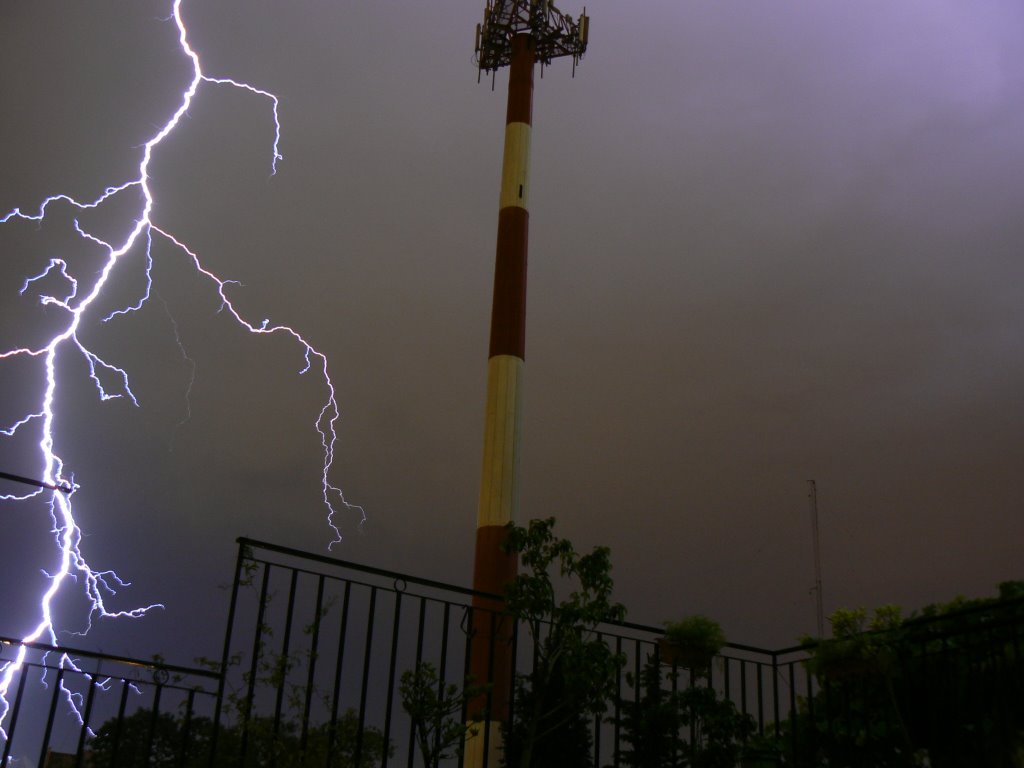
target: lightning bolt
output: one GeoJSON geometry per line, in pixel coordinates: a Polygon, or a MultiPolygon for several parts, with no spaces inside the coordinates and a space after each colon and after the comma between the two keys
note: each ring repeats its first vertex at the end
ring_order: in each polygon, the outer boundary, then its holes
{"type": "MultiPolygon", "coordinates": [[[[97,301],[127,255],[137,244],[145,247],[146,283],[139,300],[100,319],[101,324],[138,311],[151,297],[152,242],[158,237],[170,243],[189,258],[196,271],[208,281],[221,300],[221,309],[252,335],[288,335],[300,348],[306,363],[298,373],[314,372],[322,376],[328,395],[314,423],[322,448],[322,498],[327,510],[327,522],[334,534],[332,545],[342,539],[335,517],[339,507],[357,511],[365,522],[363,508],[347,502],[341,490],[329,481],[337,438],[336,426],[340,415],[326,357],[295,329],[264,320],[256,324],[243,317],[233,305],[229,294],[238,281],[223,279],[204,267],[195,251],[153,220],[154,199],[149,177],[150,162],[162,142],[176,129],[203,85],[240,89],[267,101],[272,111],[274,127],[270,175],[275,175],[279,159],[280,127],[276,95],[241,81],[204,74],[199,56],[191,46],[181,9],[182,0],[174,0],[171,18],[176,26],[181,53],[190,60],[192,76],[172,115],[143,146],[136,178],[106,188],[93,199],[82,201],[61,193],[47,198],[33,212],[16,208],[0,218],[0,225],[17,219],[43,223],[51,209],[64,204],[80,211],[96,209],[117,198],[134,195],[139,201],[130,231],[121,243],[110,243],[75,222],[77,234],[89,248],[98,248],[104,256],[100,271],[88,278],[76,277],[68,261],[54,257],[40,273],[25,280],[20,293],[38,290],[41,304],[58,309],[66,319],[61,330],[39,347],[18,347],[0,353],[0,361],[28,358],[39,362],[42,384],[38,407],[0,431],[8,438],[20,430],[39,429],[40,476],[47,485],[65,487],[69,492],[50,491],[49,507],[54,541],[59,553],[59,568],[46,574],[50,582],[39,600],[39,620],[22,642],[46,641],[58,646],[58,627],[53,612],[54,601],[70,583],[80,584],[88,601],[86,633],[95,619],[142,616],[161,605],[157,604],[122,611],[108,608],[106,600],[128,584],[111,571],[92,568],[81,551],[82,533],[73,513],[73,499],[78,487],[57,451],[57,423],[55,401],[58,389],[58,359],[65,355],[81,355],[100,400],[125,398],[138,407],[127,370],[89,350],[79,335],[97,301]],[[63,285],[60,290],[37,286],[63,285]]],[[[27,654],[22,645],[14,658],[0,666],[0,738],[7,738],[2,728],[9,710],[8,691],[27,654]]],[[[20,501],[48,492],[44,488],[29,493],[0,495],[1,500],[20,501]]],[[[73,695],[66,696],[72,709],[78,710],[73,695]]],[[[73,665],[73,661],[63,655],[60,664],[73,665]]]]}

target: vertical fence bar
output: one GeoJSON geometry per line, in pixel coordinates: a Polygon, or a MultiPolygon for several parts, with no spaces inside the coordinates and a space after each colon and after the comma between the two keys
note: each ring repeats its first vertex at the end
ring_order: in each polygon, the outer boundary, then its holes
{"type": "MultiPolygon", "coordinates": [[[[195,697],[196,693],[194,687],[188,694],[186,701],[183,726],[181,736],[180,751],[177,763],[178,768],[184,768],[188,759],[188,755],[189,747],[192,742],[190,737],[191,735],[192,719],[194,712],[195,697]]],[[[81,753],[81,746],[78,751],[81,753]]]]}
{"type": "Polygon", "coordinates": [[[422,596],[418,598],[417,624],[415,664],[418,667],[422,662],[423,645],[425,630],[426,599],[422,596]]]}
{"type": "Polygon", "coordinates": [[[248,746],[249,726],[253,712],[257,679],[259,669],[258,665],[263,643],[264,623],[268,594],[271,564],[264,561],[263,572],[252,651],[252,658],[244,710],[242,714],[242,726],[241,741],[239,753],[240,761],[244,764],[248,746]]]}
{"type": "Polygon", "coordinates": [[[310,647],[307,678],[300,741],[300,755],[304,757],[308,744],[309,723],[315,682],[315,673],[319,652],[319,638],[321,622],[323,615],[323,602],[325,578],[322,574],[318,576],[315,604],[315,610],[310,641],[310,647]]]}
{"type": "MultiPolygon", "coordinates": [[[[696,732],[697,724],[696,719],[691,717],[689,725],[689,760],[691,764],[695,761],[696,743],[696,732]]],[[[678,668],[677,661],[673,658],[672,667],[672,693],[676,695],[678,686],[677,679],[678,668]]],[[[695,677],[692,668],[688,669],[687,684],[688,689],[693,689],[695,686],[695,677]]],[[[675,745],[673,742],[673,762],[676,757],[675,750],[675,745]]]]}
{"type": "Polygon", "coordinates": [[[779,716],[780,707],[779,686],[779,675],[778,658],[777,654],[773,652],[771,656],[772,682],[772,690],[773,698],[772,702],[773,710],[774,732],[775,737],[779,738],[781,731],[781,726],[779,716]]]}
{"type": "MultiPolygon", "coordinates": [[[[447,678],[447,644],[452,614],[452,605],[449,601],[445,600],[444,607],[441,612],[441,654],[440,661],[437,666],[437,681],[438,685],[444,685],[444,682],[447,678]]],[[[466,682],[466,677],[458,682],[465,688],[466,682]]],[[[465,715],[465,709],[462,714],[465,715]]]]}
{"type": "Polygon", "coordinates": [[[151,708],[148,729],[146,744],[144,755],[148,758],[152,753],[157,724],[159,713],[159,708],[163,687],[161,684],[157,684],[154,696],[154,700],[151,708]]]}
{"type": "Polygon", "coordinates": [[[722,656],[723,670],[723,698],[728,701],[732,701],[731,682],[731,677],[730,672],[732,659],[728,657],[722,656]]]}
{"type": "MultiPolygon", "coordinates": [[[[451,604],[445,600],[442,615],[442,631],[439,670],[439,679],[442,683],[446,680],[449,637],[450,625],[450,612],[451,604]]],[[[465,684],[465,677],[460,683],[465,684]]]]}
{"type": "Polygon", "coordinates": [[[757,705],[759,729],[760,734],[764,735],[764,712],[763,689],[763,668],[764,664],[761,662],[755,662],[755,666],[757,675],[757,705]]]}
{"type": "MultiPolygon", "coordinates": [[[[622,683],[622,676],[621,674],[616,677],[616,685],[614,702],[613,737],[613,765],[617,767],[619,764],[621,729],[620,723],[621,715],[622,683]]],[[[622,637],[616,636],[616,655],[623,656],[622,647],[622,637]]]]}
{"type": "Polygon", "coordinates": [[[50,740],[52,733],[52,729],[56,714],[56,710],[64,674],[64,668],[62,667],[57,670],[56,680],[51,693],[51,702],[48,716],[45,728],[39,761],[39,765],[45,765],[50,740]]]}
{"type": "MultiPolygon", "coordinates": [[[[89,730],[89,724],[97,686],[97,682],[94,676],[90,676],[85,708],[83,715],[83,723],[79,733],[79,737],[76,749],[76,755],[75,768],[82,768],[84,757],[84,753],[86,740],[89,730]]],[[[7,763],[0,763],[1,766],[7,763]]]]}
{"type": "Polygon", "coordinates": [[[809,724],[807,731],[807,748],[809,759],[813,755],[818,743],[817,732],[815,700],[815,695],[813,684],[813,676],[810,670],[806,666],[805,661],[805,677],[806,693],[808,705],[808,711],[807,720],[809,724]]]}
{"type": "Polygon", "coordinates": [[[112,763],[116,765],[118,761],[122,731],[127,703],[127,699],[129,691],[129,687],[126,680],[121,680],[121,695],[120,699],[114,738],[112,748],[112,763]]]}
{"type": "Polygon", "coordinates": [[[284,633],[279,659],[271,660],[275,667],[273,673],[274,677],[281,675],[276,696],[272,732],[275,740],[279,737],[285,690],[287,686],[287,673],[290,666],[290,648],[291,634],[294,615],[295,595],[297,587],[298,573],[297,569],[292,568],[286,613],[284,633]]]}
{"type": "Polygon", "coordinates": [[[333,754],[336,736],[342,683],[343,667],[345,656],[345,642],[347,634],[350,600],[352,583],[346,580],[343,597],[337,654],[335,668],[335,674],[332,698],[331,719],[328,734],[327,756],[325,766],[329,767],[332,761],[331,756],[333,754]]]}
{"type": "MultiPolygon", "coordinates": [[[[791,738],[793,754],[795,755],[799,754],[798,747],[797,707],[796,676],[795,663],[791,661],[786,664],[789,675],[789,707],[788,718],[792,725],[791,730],[791,738]]],[[[775,717],[777,723],[781,722],[781,715],[777,711],[775,717]]]]}
{"type": "Polygon", "coordinates": [[[367,612],[367,621],[363,671],[360,699],[359,714],[359,723],[353,759],[356,766],[361,765],[364,732],[365,726],[366,706],[369,682],[371,657],[372,657],[372,643],[374,631],[376,601],[378,588],[373,585],[370,589],[370,600],[367,612]]]}
{"type": "MultiPolygon", "coordinates": [[[[422,657],[425,627],[426,598],[420,597],[418,615],[414,674],[417,674],[422,662],[422,657]]],[[[416,746],[416,733],[417,727],[415,722],[411,722],[407,747],[408,755],[407,768],[413,768],[416,746]]],[[[445,689],[445,682],[443,672],[440,672],[438,682],[438,700],[440,701],[445,689]]],[[[440,732],[436,732],[435,749],[439,745],[440,732]]]]}
{"type": "Polygon", "coordinates": [[[741,711],[744,716],[748,715],[747,688],[747,673],[746,675],[748,661],[744,660],[740,660],[740,678],[741,700],[741,711]]]}
{"type": "MultiPolygon", "coordinates": [[[[386,746],[389,742],[390,737],[396,674],[397,656],[401,616],[402,592],[396,589],[392,621],[391,649],[389,657],[388,682],[385,694],[386,699],[383,741],[386,746]]],[[[387,768],[388,752],[385,746],[383,751],[381,768],[387,768]]]]}
{"type": "Polygon", "coordinates": [[[238,542],[238,551],[225,631],[225,635],[221,660],[212,728],[208,768],[213,768],[216,764],[216,757],[223,701],[225,696],[226,681],[230,659],[230,653],[238,596],[242,580],[243,564],[246,558],[247,546],[241,538],[238,542]]]}
{"type": "Polygon", "coordinates": [[[2,763],[0,765],[7,766],[10,760],[14,737],[27,679],[27,665],[23,664],[20,672],[20,676],[11,716],[11,721],[6,733],[6,740],[2,763]]]}
{"type": "MultiPolygon", "coordinates": [[[[596,714],[594,718],[593,759],[593,768],[600,768],[601,734],[601,722],[602,718],[601,714],[596,714]]],[[[596,639],[602,640],[603,636],[600,632],[596,632],[596,639]]]]}
{"type": "MultiPolygon", "coordinates": [[[[450,623],[450,615],[451,603],[445,600],[443,604],[442,619],[441,642],[440,658],[438,675],[439,677],[439,685],[443,686],[447,678],[447,669],[450,623]]],[[[466,709],[464,704],[460,714],[462,718],[462,722],[465,722],[466,709]]],[[[460,753],[464,747],[465,741],[464,735],[459,749],[460,753]]],[[[465,686],[467,680],[464,676],[460,682],[460,685],[465,686]]],[[[461,766],[461,756],[460,761],[461,766]]]]}
{"type": "MultiPolygon", "coordinates": [[[[463,626],[465,626],[465,637],[462,679],[467,679],[471,673],[471,660],[472,640],[475,629],[474,625],[475,613],[473,606],[463,606],[463,626]]],[[[469,738],[463,740],[463,748],[460,752],[458,763],[458,768],[464,768],[465,762],[465,746],[469,738]]],[[[464,701],[461,714],[463,722],[467,722],[468,710],[468,702],[464,701]]],[[[485,755],[484,762],[484,768],[488,768],[485,755]]]]}
{"type": "MultiPolygon", "coordinates": [[[[954,677],[965,680],[964,698],[972,712],[977,711],[976,703],[979,697],[980,680],[979,665],[976,657],[979,652],[984,653],[978,647],[981,643],[980,633],[974,632],[967,632],[956,638],[957,645],[962,646],[955,663],[950,665],[953,669],[964,668],[962,672],[954,677]]],[[[973,741],[976,749],[980,752],[979,735],[974,735],[973,741]]]]}
{"type": "Polygon", "coordinates": [[[1012,621],[1008,628],[1010,637],[1005,650],[1007,655],[1004,659],[1004,663],[1009,666],[1008,673],[999,677],[1003,682],[1004,700],[1009,699],[1006,703],[1007,707],[1004,711],[1012,711],[1008,705],[1012,704],[1013,693],[1022,689],[1020,671],[1020,645],[1017,621],[1012,621]]]}

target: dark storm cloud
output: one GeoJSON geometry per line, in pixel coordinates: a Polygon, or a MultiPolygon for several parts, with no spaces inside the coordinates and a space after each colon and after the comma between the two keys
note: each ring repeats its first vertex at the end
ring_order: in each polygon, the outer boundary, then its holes
{"type": "MultiPolygon", "coordinates": [[[[827,605],[923,602],[991,591],[998,580],[1017,577],[1024,404],[1021,199],[1024,12],[1011,2],[591,3],[591,48],[573,80],[561,61],[536,80],[522,517],[555,514],[580,545],[611,544],[622,598],[637,620],[655,622],[692,609],[714,613],[740,641],[784,644],[814,625],[805,480],[819,481],[827,605]]],[[[153,163],[158,217],[219,271],[244,283],[236,293],[250,316],[292,323],[328,354],[343,413],[334,478],[370,516],[343,512],[340,556],[466,583],[469,579],[479,464],[488,321],[505,83],[476,85],[470,58],[477,3],[186,4],[186,13],[209,72],[246,79],[281,95],[283,163],[269,177],[271,122],[265,101],[205,84],[181,129],[153,163]]],[[[197,596],[201,616],[216,616],[239,534],[321,551],[330,539],[316,488],[317,437],[311,429],[323,394],[294,347],[234,330],[181,254],[159,243],[155,276],[160,297],[137,316],[92,329],[94,343],[134,372],[143,409],[98,403],[86,386],[69,395],[68,457],[88,491],[78,495],[94,563],[117,567],[134,581],[126,603],[163,599],[169,608],[137,631],[174,639],[184,656],[210,649],[196,635],[183,594],[197,596]]],[[[3,23],[3,207],[26,206],[59,189],[84,194],[127,177],[138,150],[186,77],[163,3],[76,6],[9,3],[3,23]]],[[[2,228],[4,347],[29,335],[42,314],[16,297],[22,278],[72,239],[20,225],[2,228]]],[[[138,280],[139,265],[118,289],[127,297],[138,280]]],[[[21,547],[5,520],[4,549],[21,547]]]]}

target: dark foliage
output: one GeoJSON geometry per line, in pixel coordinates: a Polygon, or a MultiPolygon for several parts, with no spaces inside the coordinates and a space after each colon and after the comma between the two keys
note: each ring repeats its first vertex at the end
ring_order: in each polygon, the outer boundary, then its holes
{"type": "Polygon", "coordinates": [[[714,689],[701,685],[693,685],[678,689],[676,672],[665,674],[658,658],[649,658],[640,675],[638,696],[621,702],[622,739],[626,747],[618,755],[621,764],[635,768],[734,768],[744,751],[745,744],[755,729],[753,718],[738,712],[732,702],[718,697],[714,689]]]}
{"type": "Polygon", "coordinates": [[[518,553],[522,571],[507,587],[506,608],[528,630],[534,651],[534,662],[531,674],[517,676],[512,720],[505,729],[505,764],[517,768],[539,768],[549,766],[572,768],[591,764],[591,719],[603,715],[624,659],[615,653],[597,632],[599,624],[624,618],[624,607],[611,601],[612,587],[610,550],[598,546],[589,554],[579,555],[568,540],[558,538],[553,534],[554,519],[531,521],[526,528],[509,524],[506,549],[518,553]],[[560,588],[569,593],[563,600],[557,597],[560,588]]]}
{"type": "MultiPolygon", "coordinates": [[[[246,723],[221,727],[217,735],[216,756],[213,765],[224,768],[373,768],[381,763],[385,750],[383,735],[377,728],[365,727],[359,739],[359,722],[355,711],[349,710],[335,723],[324,723],[308,729],[304,741],[299,723],[291,720],[277,722],[267,717],[253,717],[246,723]]],[[[168,713],[155,714],[147,710],[140,710],[120,720],[111,720],[100,727],[89,744],[90,768],[205,768],[209,765],[213,741],[213,723],[207,718],[188,719],[168,713]]],[[[393,754],[389,745],[386,753],[393,754]]]]}
{"type": "Polygon", "coordinates": [[[530,766],[534,768],[589,768],[594,763],[591,757],[592,739],[592,718],[578,706],[564,706],[563,703],[579,699],[578,693],[574,692],[558,665],[549,672],[544,684],[539,685],[527,675],[516,680],[516,716],[506,732],[504,757],[506,766],[530,766]]]}
{"type": "Polygon", "coordinates": [[[411,719],[417,745],[426,768],[436,768],[440,761],[463,754],[464,739],[477,733],[461,718],[470,700],[487,692],[489,686],[474,685],[470,677],[462,687],[452,684],[447,684],[440,677],[434,665],[428,662],[422,662],[413,669],[403,673],[400,684],[400,695],[403,708],[411,719]]]}
{"type": "Polygon", "coordinates": [[[663,675],[661,665],[655,660],[649,660],[640,673],[639,687],[631,672],[626,678],[630,686],[638,689],[636,696],[624,700],[620,703],[622,740],[626,747],[618,753],[617,762],[633,768],[668,768],[677,764],[682,717],[678,693],[663,689],[663,675]]]}
{"type": "Polygon", "coordinates": [[[799,714],[783,724],[783,744],[798,743],[801,754],[814,755],[812,765],[827,759],[830,764],[903,768],[928,763],[935,768],[944,768],[971,764],[1004,768],[1019,765],[1024,747],[1024,634],[1021,630],[1024,613],[1021,582],[1001,584],[999,598],[967,601],[962,599],[928,607],[910,619],[901,622],[897,609],[882,608],[869,623],[863,610],[841,610],[832,616],[834,638],[809,646],[812,656],[807,665],[821,687],[811,700],[801,700],[799,714]]]}

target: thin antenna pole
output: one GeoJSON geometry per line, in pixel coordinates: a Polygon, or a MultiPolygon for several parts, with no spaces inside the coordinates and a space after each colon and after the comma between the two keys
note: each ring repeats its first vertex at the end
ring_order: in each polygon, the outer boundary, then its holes
{"type": "Polygon", "coordinates": [[[818,638],[824,638],[824,622],[821,565],[819,525],[817,499],[816,484],[814,480],[808,480],[809,489],[808,496],[810,504],[814,555],[815,584],[813,589],[816,597],[816,613],[818,638]]]}

